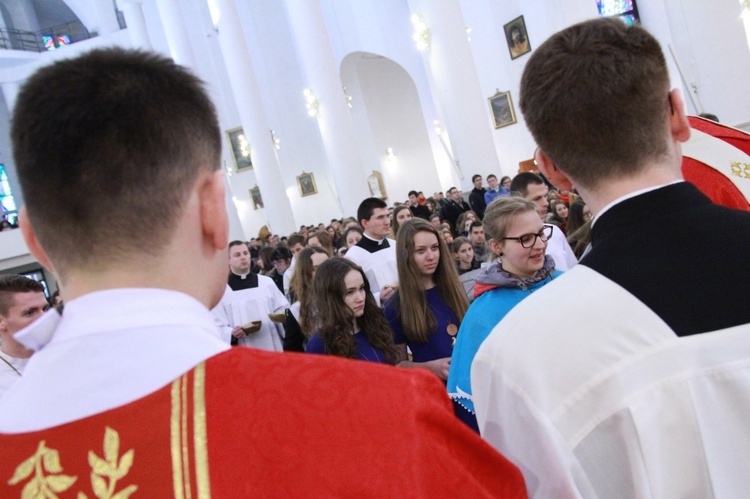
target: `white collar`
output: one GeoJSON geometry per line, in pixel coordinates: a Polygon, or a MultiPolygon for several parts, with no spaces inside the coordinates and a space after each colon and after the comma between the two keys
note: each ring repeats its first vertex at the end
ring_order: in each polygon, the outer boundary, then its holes
{"type": "Polygon", "coordinates": [[[137,327],[144,324],[153,325],[182,325],[206,330],[208,334],[215,336],[216,325],[207,309],[193,297],[177,291],[153,288],[120,288],[91,293],[65,303],[62,318],[53,308],[42,317],[14,335],[15,339],[25,346],[38,351],[47,345],[105,331],[113,331],[137,327]]]}
{"type": "Polygon", "coordinates": [[[378,244],[378,245],[382,245],[383,243],[387,238],[385,237],[379,240],[371,237],[364,232],[363,233],[363,237],[365,237],[370,240],[378,244]]]}
{"type": "Polygon", "coordinates": [[[609,203],[593,218],[591,226],[592,228],[596,222],[603,214],[614,206],[622,202],[635,197],[664,187],[682,182],[685,180],[680,179],[664,184],[649,187],[632,192],[618,198],[614,200],[609,203]]]}

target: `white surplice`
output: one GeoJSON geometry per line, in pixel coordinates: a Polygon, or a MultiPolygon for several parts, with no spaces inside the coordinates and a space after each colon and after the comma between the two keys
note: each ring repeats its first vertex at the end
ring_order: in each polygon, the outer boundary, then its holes
{"type": "Polygon", "coordinates": [[[750,324],[679,338],[661,319],[629,292],[588,267],[578,265],[511,311],[482,345],[472,365],[472,386],[481,435],[523,471],[530,497],[632,498],[637,497],[745,497],[750,489],[750,433],[746,427],[750,408],[750,324]]]}

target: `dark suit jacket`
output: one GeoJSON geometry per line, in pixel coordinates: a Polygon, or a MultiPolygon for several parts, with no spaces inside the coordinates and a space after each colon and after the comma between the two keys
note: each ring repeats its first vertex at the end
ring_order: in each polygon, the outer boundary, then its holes
{"type": "Polygon", "coordinates": [[[629,291],[658,315],[680,336],[714,331],[750,322],[750,213],[714,205],[690,183],[683,182],[661,188],[618,203],[595,220],[592,230],[592,249],[580,262],[609,278],[629,291]]]}

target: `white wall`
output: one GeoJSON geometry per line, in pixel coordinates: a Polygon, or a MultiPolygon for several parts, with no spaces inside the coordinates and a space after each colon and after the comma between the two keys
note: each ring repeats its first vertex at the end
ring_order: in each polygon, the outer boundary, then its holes
{"type": "MultiPolygon", "coordinates": [[[[484,110],[482,126],[489,129],[497,158],[501,171],[491,171],[481,165],[469,165],[462,182],[434,131],[433,120],[440,120],[445,129],[451,130],[423,53],[418,52],[412,39],[409,0],[320,0],[329,34],[331,49],[353,100],[352,117],[356,129],[364,131],[357,141],[366,172],[382,170],[391,202],[402,199],[411,187],[429,194],[458,184],[466,188],[471,173],[515,174],[519,162],[530,158],[535,146],[518,108],[518,84],[529,54],[511,61],[502,26],[519,15],[524,15],[532,51],[557,30],[578,21],[596,16],[596,0],[458,0],[465,25],[472,29],[469,47],[482,95],[478,96],[484,110]],[[519,123],[495,131],[486,99],[498,90],[510,90],[519,123]],[[393,61],[394,65],[358,61],[359,54],[374,54],[393,61]],[[385,163],[385,147],[394,147],[396,163],[385,163]],[[385,82],[408,91],[397,93],[377,85],[385,82]],[[346,67],[349,55],[358,62],[346,67]]],[[[281,143],[278,171],[286,192],[262,192],[263,196],[286,196],[290,201],[296,227],[345,215],[339,205],[317,121],[306,114],[302,90],[307,86],[284,5],[280,0],[236,1],[263,99],[263,111],[281,143]],[[302,198],[295,178],[304,171],[314,173],[319,194],[302,198]]],[[[682,84],[668,47],[673,46],[683,65],[690,90],[694,84],[703,110],[717,114],[726,124],[750,123],[750,104],[745,82],[750,81],[750,54],[737,0],[698,2],[691,0],[641,0],[639,7],[643,25],[655,34],[665,50],[674,87],[682,84]]],[[[189,30],[199,72],[216,104],[223,130],[240,125],[238,115],[205,0],[186,0],[180,3],[189,30]]],[[[130,46],[126,30],[44,54],[23,54],[17,66],[0,69],[0,82],[21,81],[41,64],[71,56],[94,47],[112,44],[130,46]]],[[[266,221],[264,210],[253,210],[248,190],[256,184],[254,171],[247,171],[228,178],[244,237],[253,237],[266,221]]],[[[153,49],[168,56],[167,42],[154,0],[142,4],[153,49]]],[[[0,114],[0,160],[6,164],[16,194],[20,196],[8,141],[8,119],[0,114]]],[[[86,0],[69,1],[76,13],[89,4],[86,0]]],[[[223,160],[231,165],[229,149],[225,147],[223,160]]],[[[456,137],[448,137],[447,147],[455,146],[456,137]]],[[[250,141],[271,140],[270,134],[250,141]]],[[[20,2],[4,2],[20,9],[20,2]]]]}

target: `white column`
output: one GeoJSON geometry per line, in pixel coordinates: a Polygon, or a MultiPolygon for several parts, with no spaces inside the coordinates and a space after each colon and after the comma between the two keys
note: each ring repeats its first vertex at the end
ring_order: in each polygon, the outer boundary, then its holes
{"type": "Polygon", "coordinates": [[[462,186],[464,190],[474,188],[470,180],[473,173],[501,171],[492,135],[493,129],[489,121],[487,98],[491,95],[483,95],[472,53],[466,35],[466,27],[459,0],[409,0],[411,12],[420,16],[425,22],[430,32],[430,47],[423,52],[433,91],[437,96],[443,119],[443,128],[447,129],[451,148],[463,174],[462,186]]]}
{"type": "Polygon", "coordinates": [[[269,222],[272,233],[287,234],[294,232],[295,226],[293,213],[286,192],[274,146],[269,137],[269,126],[265,115],[262,97],[242,31],[234,0],[218,0],[220,15],[217,27],[219,32],[218,39],[243,130],[250,143],[254,173],[264,201],[264,210],[269,222]]]}
{"type": "Polygon", "coordinates": [[[183,15],[178,0],[157,0],[157,6],[159,14],[166,36],[170,54],[176,63],[193,69],[197,68],[192,49],[190,37],[185,24],[183,15]]]}
{"type": "Polygon", "coordinates": [[[133,47],[145,50],[152,50],[152,44],[147,30],[145,18],[142,8],[142,0],[117,0],[119,8],[123,13],[131,41],[133,47]]]}
{"type": "MultiPolygon", "coordinates": [[[[368,171],[376,168],[377,159],[373,157],[373,164],[366,170],[359,152],[352,119],[344,97],[341,80],[319,0],[286,0],[288,16],[294,35],[302,69],[308,86],[315,94],[319,102],[319,114],[317,118],[330,169],[344,213],[355,213],[362,200],[370,196],[367,184],[368,171]]],[[[300,102],[302,102],[302,89],[300,89],[300,102]]]]}
{"type": "Polygon", "coordinates": [[[18,82],[3,82],[1,86],[3,94],[9,114],[12,114],[15,104],[17,96],[20,86],[18,82]]]}

